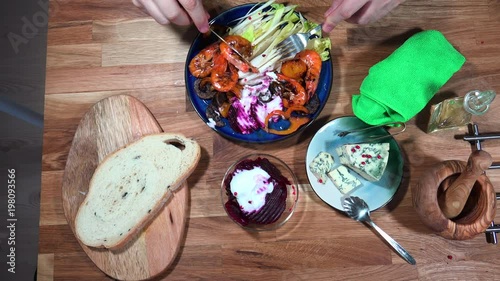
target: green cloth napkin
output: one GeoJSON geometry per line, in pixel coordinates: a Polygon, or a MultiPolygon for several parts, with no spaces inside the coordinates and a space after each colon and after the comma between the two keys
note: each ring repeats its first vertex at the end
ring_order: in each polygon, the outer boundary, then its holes
{"type": "Polygon", "coordinates": [[[371,125],[378,125],[391,122],[407,122],[422,110],[434,95],[451,77],[454,73],[460,69],[465,62],[465,58],[448,42],[441,32],[434,30],[426,30],[414,35],[388,57],[370,68],[368,76],[364,79],[360,88],[360,94],[352,96],[352,105],[354,114],[364,122],[371,125]]]}

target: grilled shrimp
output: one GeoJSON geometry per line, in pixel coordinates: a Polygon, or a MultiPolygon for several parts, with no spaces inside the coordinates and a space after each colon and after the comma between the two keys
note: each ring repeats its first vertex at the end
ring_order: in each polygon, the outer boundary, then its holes
{"type": "Polygon", "coordinates": [[[259,72],[256,68],[242,60],[239,55],[232,50],[228,45],[228,44],[235,49],[242,55],[247,59],[247,58],[251,57],[252,53],[252,49],[251,42],[244,38],[240,36],[236,35],[229,35],[224,38],[227,43],[221,42],[220,45],[220,49],[222,54],[230,64],[234,65],[237,69],[243,72],[259,72]]]}
{"type": "Polygon", "coordinates": [[[306,91],[302,85],[296,80],[292,78],[290,78],[282,74],[278,73],[277,75],[278,81],[284,83],[285,88],[290,89],[292,90],[292,94],[290,98],[290,105],[299,105],[301,106],[306,104],[308,100],[308,97],[306,91]]]}
{"type": "Polygon", "coordinates": [[[200,51],[189,63],[189,69],[192,75],[198,78],[203,78],[209,76],[212,70],[213,66],[213,59],[215,54],[219,49],[218,44],[214,43],[200,51]]]}
{"type": "Polygon", "coordinates": [[[305,80],[306,90],[308,95],[308,99],[312,97],[315,93],[319,82],[320,73],[322,64],[321,56],[315,51],[311,50],[304,50],[296,54],[295,58],[297,58],[304,62],[307,66],[307,70],[305,76],[305,80]]]}
{"type": "Polygon", "coordinates": [[[238,81],[238,72],[236,68],[231,64],[229,64],[227,60],[220,54],[215,54],[214,59],[214,65],[211,72],[211,76],[212,84],[215,89],[221,92],[227,92],[234,88],[238,81]]]}

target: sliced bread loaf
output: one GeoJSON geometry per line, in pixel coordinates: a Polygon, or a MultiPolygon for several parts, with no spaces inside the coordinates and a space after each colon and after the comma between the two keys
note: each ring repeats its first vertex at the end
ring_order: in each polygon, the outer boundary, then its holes
{"type": "Polygon", "coordinates": [[[77,238],[86,245],[94,247],[104,247],[114,249],[120,248],[129,241],[149,223],[162,208],[174,189],[180,186],[194,170],[200,158],[200,147],[195,141],[178,134],[162,133],[158,134],[147,135],[107,156],[98,166],[92,177],[87,195],[79,208],[75,221],[75,230],[77,238]]]}

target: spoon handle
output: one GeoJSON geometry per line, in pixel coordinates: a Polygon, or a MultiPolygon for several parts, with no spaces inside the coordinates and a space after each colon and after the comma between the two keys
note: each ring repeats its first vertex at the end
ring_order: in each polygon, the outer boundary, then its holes
{"type": "Polygon", "coordinates": [[[370,220],[367,222],[386,240],[396,251],[399,254],[410,264],[415,265],[416,263],[415,259],[397,242],[379,227],[372,221],[370,220]]]}

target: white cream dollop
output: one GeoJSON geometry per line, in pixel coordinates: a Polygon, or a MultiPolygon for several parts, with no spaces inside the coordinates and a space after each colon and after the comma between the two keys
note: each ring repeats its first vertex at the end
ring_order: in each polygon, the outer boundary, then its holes
{"type": "Polygon", "coordinates": [[[250,170],[237,170],[234,175],[230,183],[230,188],[232,193],[236,198],[240,206],[241,210],[248,213],[259,210],[264,206],[266,194],[271,193],[274,189],[274,185],[272,180],[270,180],[270,175],[260,167],[255,167],[250,170]]]}

